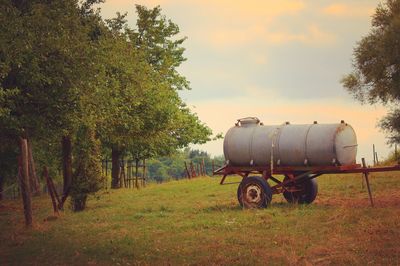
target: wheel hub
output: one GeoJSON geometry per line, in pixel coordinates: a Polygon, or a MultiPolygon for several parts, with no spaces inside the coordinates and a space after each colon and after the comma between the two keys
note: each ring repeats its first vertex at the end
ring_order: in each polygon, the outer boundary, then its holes
{"type": "Polygon", "coordinates": [[[249,185],[246,190],[246,196],[245,194],[246,200],[247,202],[252,203],[256,203],[260,201],[261,199],[261,189],[259,186],[255,185],[249,185]]]}

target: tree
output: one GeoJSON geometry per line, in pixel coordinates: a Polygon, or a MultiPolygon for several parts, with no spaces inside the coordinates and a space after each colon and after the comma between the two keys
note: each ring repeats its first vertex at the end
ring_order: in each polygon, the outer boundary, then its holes
{"type": "MultiPolygon", "coordinates": [[[[17,139],[20,135],[38,143],[53,143],[56,138],[60,149],[60,140],[63,139],[64,156],[64,200],[72,177],[71,152],[72,140],[82,125],[93,125],[98,116],[92,115],[96,109],[93,99],[98,87],[99,80],[98,73],[99,68],[97,63],[98,53],[97,30],[102,27],[95,12],[91,11],[91,5],[99,0],[89,0],[80,5],[77,0],[60,1],[62,0],[48,1],[39,0],[25,1],[1,0],[0,22],[0,132],[7,131],[10,139],[17,139]],[[90,117],[92,123],[87,123],[90,117]]],[[[55,158],[60,153],[54,154],[51,148],[51,152],[46,154],[49,159],[55,158]]]]}
{"type": "Polygon", "coordinates": [[[178,73],[177,69],[186,59],[183,55],[185,50],[182,45],[186,38],[177,38],[179,31],[178,25],[167,19],[161,13],[161,7],[157,5],[154,9],[149,9],[144,6],[136,5],[136,11],[138,16],[136,30],[130,30],[130,39],[138,48],[146,53],[147,62],[152,65],[157,72],[161,74],[162,81],[167,83],[171,88],[176,90],[189,89],[189,83],[184,76],[178,73]]]}
{"type": "Polygon", "coordinates": [[[153,156],[164,156],[173,153],[177,149],[185,147],[191,143],[203,143],[209,140],[212,133],[210,129],[199,120],[197,116],[188,109],[185,104],[179,96],[176,90],[190,89],[188,80],[178,72],[178,68],[186,59],[183,55],[185,50],[182,45],[186,38],[178,38],[179,31],[179,27],[174,23],[161,14],[161,8],[158,6],[152,9],[148,9],[144,6],[136,5],[136,10],[138,17],[136,25],[137,29],[127,31],[130,42],[135,44],[136,46],[145,56],[146,61],[150,64],[155,71],[156,75],[154,75],[155,87],[148,92],[152,94],[151,101],[147,104],[153,108],[144,108],[143,117],[144,124],[142,132],[146,132],[146,139],[138,139],[134,150],[131,152],[141,159],[153,156]]]}
{"type": "Polygon", "coordinates": [[[97,99],[101,104],[97,110],[101,115],[102,119],[97,122],[97,132],[105,149],[111,149],[112,161],[112,188],[119,188],[119,166],[120,159],[132,144],[134,140],[139,137],[141,133],[140,129],[145,118],[141,114],[143,110],[153,108],[146,103],[153,97],[147,93],[153,85],[152,78],[153,70],[139,50],[129,42],[126,29],[127,27],[125,18],[126,14],[122,15],[117,12],[117,17],[106,21],[107,28],[100,37],[101,47],[101,64],[104,68],[102,77],[103,81],[98,92],[97,99]]]}
{"type": "Polygon", "coordinates": [[[354,68],[353,72],[344,77],[341,81],[343,85],[355,98],[363,103],[367,102],[371,104],[380,102],[385,105],[391,106],[391,112],[380,121],[379,126],[388,133],[389,142],[394,143],[400,143],[400,109],[396,106],[400,101],[400,0],[388,0],[383,4],[379,4],[372,19],[372,28],[369,34],[360,40],[355,48],[353,60],[354,68]]]}
{"type": "Polygon", "coordinates": [[[190,143],[206,142],[211,134],[211,130],[206,126],[187,108],[178,95],[177,90],[189,88],[187,80],[177,72],[177,68],[184,61],[182,44],[185,38],[175,39],[179,31],[179,27],[161,15],[161,8],[148,9],[137,4],[136,9],[138,15],[137,29],[130,29],[126,24],[125,15],[117,13],[117,17],[106,21],[111,34],[108,39],[109,45],[107,59],[105,63],[107,86],[104,90],[105,95],[101,97],[108,102],[105,107],[113,112],[104,111],[112,115],[106,116],[99,128],[103,144],[112,149],[112,188],[119,187],[119,158],[128,152],[137,160],[171,154],[179,148],[186,146],[190,143]]]}

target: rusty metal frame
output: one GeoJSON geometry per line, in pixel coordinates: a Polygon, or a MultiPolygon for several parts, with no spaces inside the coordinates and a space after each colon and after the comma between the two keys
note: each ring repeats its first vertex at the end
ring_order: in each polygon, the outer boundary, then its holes
{"type": "Polygon", "coordinates": [[[373,207],[373,203],[371,191],[368,179],[368,174],[375,172],[383,172],[400,171],[400,164],[391,166],[371,167],[365,167],[365,162],[363,159],[363,166],[356,164],[344,166],[317,166],[311,167],[307,166],[295,167],[281,167],[277,166],[273,168],[271,173],[271,166],[243,166],[245,167],[226,165],[214,171],[213,175],[223,175],[219,184],[223,185],[225,180],[228,175],[238,175],[242,177],[242,179],[247,177],[251,174],[264,176],[265,180],[270,180],[277,184],[271,187],[273,194],[283,193],[285,191],[293,191],[288,188],[295,184],[300,184],[306,181],[317,177],[324,174],[348,174],[361,173],[365,177],[368,189],[371,204],[373,207]],[[284,181],[280,181],[272,175],[284,175],[288,177],[288,179],[284,181]]]}

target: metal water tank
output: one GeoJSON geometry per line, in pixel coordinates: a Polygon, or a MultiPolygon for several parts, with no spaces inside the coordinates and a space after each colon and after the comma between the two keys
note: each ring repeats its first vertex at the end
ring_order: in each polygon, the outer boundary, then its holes
{"type": "Polygon", "coordinates": [[[315,122],[313,124],[297,125],[292,125],[288,123],[274,126],[268,125],[263,125],[258,118],[252,117],[239,119],[235,126],[229,129],[225,136],[224,143],[224,152],[225,158],[228,164],[236,166],[269,166],[273,160],[274,165],[283,166],[307,166],[350,165],[355,164],[357,149],[357,142],[355,133],[352,127],[343,121],[335,124],[319,124],[315,122]]]}

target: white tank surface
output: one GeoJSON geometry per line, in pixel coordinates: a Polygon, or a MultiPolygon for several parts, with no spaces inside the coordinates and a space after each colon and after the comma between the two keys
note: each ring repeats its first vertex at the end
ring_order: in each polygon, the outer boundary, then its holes
{"type": "Polygon", "coordinates": [[[356,163],[357,143],[356,135],[352,127],[343,121],[335,124],[319,124],[315,121],[313,124],[293,125],[286,123],[274,126],[268,125],[263,125],[258,118],[252,117],[239,119],[235,126],[229,129],[225,136],[224,143],[224,153],[227,164],[235,166],[269,166],[272,160],[276,166],[318,166],[341,165],[351,165],[356,163]]]}

